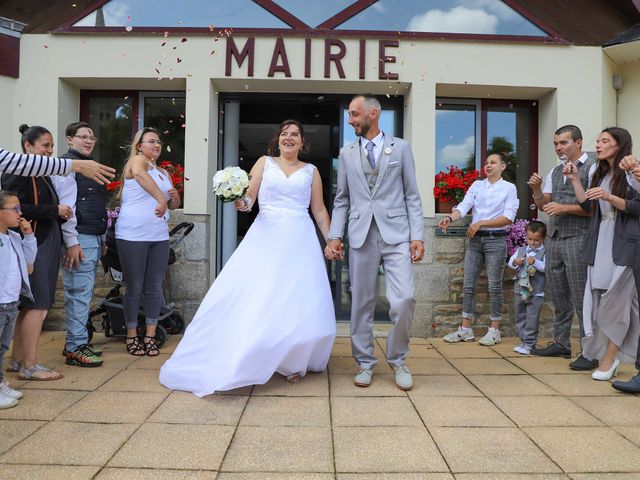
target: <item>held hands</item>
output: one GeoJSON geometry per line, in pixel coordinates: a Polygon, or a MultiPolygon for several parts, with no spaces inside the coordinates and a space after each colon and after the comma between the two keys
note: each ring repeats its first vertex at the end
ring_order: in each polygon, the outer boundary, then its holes
{"type": "Polygon", "coordinates": [[[64,220],[68,220],[73,215],[73,211],[71,207],[67,205],[58,205],[58,216],[64,220]]]}
{"type": "Polygon", "coordinates": [[[32,231],[31,223],[24,218],[20,217],[18,225],[23,235],[29,235],[33,234],[33,229],[32,231]]]}
{"type": "Polygon", "coordinates": [[[81,245],[73,245],[66,250],[66,253],[63,257],[63,267],[69,271],[73,269],[78,269],[80,265],[81,261],[84,261],[84,254],[80,246],[81,245]]]}
{"type": "Polygon", "coordinates": [[[324,250],[325,257],[329,260],[343,260],[343,247],[342,240],[338,239],[329,240],[324,250]]]}

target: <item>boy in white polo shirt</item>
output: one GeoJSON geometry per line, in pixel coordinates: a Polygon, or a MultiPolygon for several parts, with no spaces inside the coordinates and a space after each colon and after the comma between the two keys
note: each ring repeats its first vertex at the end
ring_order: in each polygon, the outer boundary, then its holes
{"type": "Polygon", "coordinates": [[[37,251],[37,242],[33,233],[30,223],[21,217],[20,203],[15,193],[0,190],[0,270],[3,274],[4,281],[0,283],[0,410],[15,406],[23,393],[11,388],[3,378],[2,358],[8,349],[12,340],[18,310],[19,296],[32,297],[28,276],[33,267],[37,251]],[[24,238],[17,233],[8,229],[19,226],[24,238]]]}

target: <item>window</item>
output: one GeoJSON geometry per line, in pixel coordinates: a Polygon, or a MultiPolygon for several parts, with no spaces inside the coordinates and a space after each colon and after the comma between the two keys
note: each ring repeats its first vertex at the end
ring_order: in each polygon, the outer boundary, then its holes
{"type": "Polygon", "coordinates": [[[447,166],[454,165],[463,169],[480,168],[488,153],[504,153],[508,158],[508,165],[502,177],[516,185],[520,202],[517,218],[528,218],[535,215],[535,208],[527,182],[532,172],[537,169],[537,144],[538,140],[537,121],[537,102],[520,100],[480,100],[458,99],[436,99],[436,172],[445,170],[447,166]]]}
{"type": "Polygon", "coordinates": [[[178,2],[174,0],[112,0],[73,25],[79,27],[146,27],[153,26],[176,27],[208,27],[267,28],[290,28],[288,25],[251,0],[186,0],[178,2]]]}

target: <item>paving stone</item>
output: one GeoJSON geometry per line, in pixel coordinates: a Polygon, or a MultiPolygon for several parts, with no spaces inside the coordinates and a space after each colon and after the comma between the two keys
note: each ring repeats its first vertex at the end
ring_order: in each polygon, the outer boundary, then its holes
{"type": "Polygon", "coordinates": [[[98,391],[91,393],[60,415],[56,420],[67,421],[76,421],[94,423],[132,423],[139,424],[144,422],[149,416],[163,401],[169,393],[131,392],[120,392],[98,391]]]}
{"type": "Polygon", "coordinates": [[[443,358],[439,351],[430,343],[423,344],[410,344],[410,349],[409,353],[408,358],[443,358]]]}
{"type": "Polygon", "coordinates": [[[197,470],[218,470],[232,437],[234,428],[230,426],[143,424],[109,462],[108,467],[122,467],[197,470]]]}
{"type": "Polygon", "coordinates": [[[566,472],[578,473],[609,472],[640,472],[640,448],[629,441],[617,432],[607,427],[532,427],[523,429],[540,447],[548,455],[566,472]]]}
{"type": "Polygon", "coordinates": [[[135,392],[150,392],[167,393],[170,391],[158,382],[159,370],[133,369],[128,369],[120,372],[100,387],[100,391],[135,392]]]}
{"type": "Polygon", "coordinates": [[[330,428],[320,427],[259,427],[239,426],[222,465],[221,471],[244,472],[258,471],[263,472],[333,472],[333,453],[330,428]]]}
{"type": "Polygon", "coordinates": [[[100,466],[72,466],[44,465],[15,465],[3,464],[0,470],[0,478],[4,479],[19,480],[31,480],[35,479],[58,480],[92,480],[100,469],[100,466]]]}
{"type": "Polygon", "coordinates": [[[325,397],[278,397],[254,396],[249,399],[240,422],[241,426],[310,426],[329,427],[331,424],[329,412],[329,399],[325,397]]]}
{"type": "Polygon", "coordinates": [[[93,368],[89,369],[64,365],[55,370],[63,373],[64,377],[58,380],[52,381],[29,381],[20,388],[27,389],[58,390],[94,391],[122,370],[105,367],[93,368]]]}
{"type": "Polygon", "coordinates": [[[509,360],[524,371],[530,374],[565,374],[584,375],[584,372],[569,369],[570,360],[564,358],[554,357],[542,357],[530,355],[528,356],[519,356],[515,358],[510,358],[509,360]]]}
{"type": "Polygon", "coordinates": [[[576,403],[609,426],[640,426],[640,397],[632,395],[628,395],[603,398],[604,397],[572,397],[571,399],[576,403]]]}
{"type": "Polygon", "coordinates": [[[497,375],[513,375],[524,374],[525,372],[506,360],[502,359],[483,359],[473,358],[475,359],[450,358],[451,364],[464,375],[480,375],[484,374],[497,375]]]}
{"type": "Polygon", "coordinates": [[[337,472],[353,473],[376,472],[448,472],[448,469],[433,441],[424,427],[334,427],[335,463],[337,472]],[[420,456],[414,453],[420,451],[420,456]]]}
{"type": "MultiPolygon", "coordinates": [[[[347,374],[354,375],[358,372],[360,368],[357,362],[351,357],[331,357],[327,369],[329,374],[347,374]]],[[[374,372],[380,369],[380,366],[377,366],[374,372]]]]}
{"type": "Polygon", "coordinates": [[[640,477],[639,473],[621,473],[601,473],[593,474],[595,473],[581,474],[571,474],[570,477],[573,480],[638,480],[640,477]]]}
{"type": "Polygon", "coordinates": [[[333,474],[327,473],[304,473],[298,472],[293,474],[289,473],[281,472],[270,473],[266,472],[256,473],[229,473],[221,472],[216,480],[333,480],[334,478],[333,474]]]}
{"type": "Polygon", "coordinates": [[[412,397],[412,400],[420,416],[427,427],[436,426],[462,426],[513,427],[514,425],[492,402],[485,398],[471,397],[412,397]]]}
{"type": "Polygon", "coordinates": [[[74,391],[44,390],[34,390],[32,389],[23,391],[24,395],[19,401],[17,406],[10,409],[0,410],[0,419],[51,420],[55,418],[62,412],[83,398],[88,392],[74,391]]]}
{"type": "Polygon", "coordinates": [[[443,358],[435,358],[411,357],[407,359],[406,363],[413,375],[458,375],[459,373],[451,364],[451,363],[443,358]]]}
{"type": "Polygon", "coordinates": [[[96,478],[96,480],[217,480],[217,472],[213,471],[179,470],[145,469],[113,468],[104,468],[96,478]]]}
{"type": "Polygon", "coordinates": [[[627,427],[623,426],[614,426],[613,429],[617,431],[624,436],[629,440],[640,447],[640,429],[636,426],[627,427]]]}
{"type": "Polygon", "coordinates": [[[394,397],[397,396],[406,397],[406,393],[398,388],[395,383],[395,377],[389,373],[387,374],[378,374],[374,373],[372,383],[369,387],[359,387],[354,384],[354,375],[329,375],[330,390],[332,397],[341,397],[388,396],[394,397]]]}
{"type": "Polygon", "coordinates": [[[356,473],[338,473],[336,477],[339,480],[454,480],[454,478],[451,474],[445,473],[379,473],[381,474],[373,473],[360,474],[356,473]]]}
{"type": "Polygon", "coordinates": [[[335,343],[332,350],[331,357],[353,358],[352,355],[352,349],[350,343],[335,343]]]}
{"type": "Polygon", "coordinates": [[[603,426],[602,422],[564,397],[552,396],[496,396],[491,400],[520,427],[537,426],[603,426]]]}
{"type": "Polygon", "coordinates": [[[343,397],[332,397],[331,402],[331,413],[334,426],[406,426],[421,427],[421,421],[410,400],[406,397],[367,397],[363,398],[343,397]]]}
{"type": "Polygon", "coordinates": [[[490,473],[476,473],[468,474],[463,473],[455,475],[456,480],[569,480],[569,477],[563,474],[552,474],[548,473],[542,474],[530,474],[522,473],[512,474],[490,473]]]}
{"type": "MultiPolygon", "coordinates": [[[[11,420],[0,420],[0,432],[3,432],[0,436],[0,454],[5,452],[16,445],[47,423],[43,421],[11,420]]],[[[0,468],[0,475],[2,472],[2,468],[0,468]]]]}
{"type": "Polygon", "coordinates": [[[152,369],[159,370],[166,361],[170,358],[171,354],[164,354],[162,353],[154,357],[150,356],[145,356],[141,357],[128,366],[129,369],[152,369]]]}
{"type": "Polygon", "coordinates": [[[441,339],[431,339],[431,343],[435,346],[441,355],[446,358],[501,358],[501,356],[489,347],[479,345],[477,342],[466,342],[453,344],[445,342],[441,339]]]}
{"type": "Polygon", "coordinates": [[[104,465],[135,430],[139,426],[130,424],[103,424],[68,422],[50,422],[21,443],[0,457],[0,463],[36,464],[57,465],[104,465]]]}
{"type": "Polygon", "coordinates": [[[200,398],[190,393],[173,391],[151,416],[147,421],[151,423],[210,425],[237,425],[249,396],[233,395],[211,395],[200,398]]]}
{"type": "Polygon", "coordinates": [[[518,428],[484,428],[432,427],[430,431],[453,473],[491,472],[534,473],[560,473],[558,467],[525,435],[518,428]]]}
{"type": "Polygon", "coordinates": [[[321,373],[309,373],[298,383],[293,383],[289,382],[282,375],[276,374],[264,385],[256,385],[253,390],[252,395],[287,396],[328,396],[328,382],[326,372],[321,373]]]}
{"type": "Polygon", "coordinates": [[[582,372],[582,375],[564,374],[537,374],[533,376],[552,388],[562,395],[567,396],[604,396],[625,395],[624,393],[618,392],[611,387],[611,383],[606,381],[596,381],[591,378],[590,372],[582,372]]]}
{"type": "Polygon", "coordinates": [[[414,388],[409,393],[410,397],[419,396],[482,396],[482,393],[471,384],[466,378],[461,375],[414,375],[414,388]]]}
{"type": "Polygon", "coordinates": [[[487,375],[471,375],[466,378],[487,396],[505,396],[558,395],[558,393],[533,377],[526,375],[501,375],[497,376],[487,375]]]}

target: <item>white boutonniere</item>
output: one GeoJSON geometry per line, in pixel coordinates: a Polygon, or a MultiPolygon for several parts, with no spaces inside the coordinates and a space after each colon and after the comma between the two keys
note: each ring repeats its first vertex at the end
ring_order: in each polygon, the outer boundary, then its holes
{"type": "Polygon", "coordinates": [[[391,155],[392,151],[392,148],[390,147],[386,147],[384,150],[384,154],[388,156],[391,155]]]}

